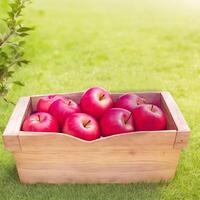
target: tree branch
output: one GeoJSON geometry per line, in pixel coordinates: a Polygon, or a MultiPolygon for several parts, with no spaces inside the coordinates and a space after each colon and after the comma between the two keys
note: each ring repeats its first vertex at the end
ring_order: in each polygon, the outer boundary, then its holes
{"type": "Polygon", "coordinates": [[[7,34],[6,35],[1,41],[0,39],[0,47],[3,46],[4,42],[5,44],[7,40],[13,35],[13,31],[11,31],[7,34]]]}
{"type": "Polygon", "coordinates": [[[12,80],[14,74],[18,68],[19,67],[25,64],[28,64],[28,62],[24,57],[24,50],[25,49],[21,48],[23,44],[21,44],[25,41],[23,38],[28,35],[27,32],[32,30],[31,28],[23,26],[21,18],[23,9],[25,8],[25,4],[31,1],[27,0],[12,0],[9,4],[10,9],[7,13],[8,17],[3,19],[4,20],[6,24],[8,29],[4,35],[0,37],[0,61],[1,65],[0,76],[0,98],[3,98],[7,103],[11,103],[7,98],[6,100],[6,95],[11,87],[8,87],[10,83],[14,83],[23,86],[21,85],[24,85],[19,82],[15,81],[12,80]]]}

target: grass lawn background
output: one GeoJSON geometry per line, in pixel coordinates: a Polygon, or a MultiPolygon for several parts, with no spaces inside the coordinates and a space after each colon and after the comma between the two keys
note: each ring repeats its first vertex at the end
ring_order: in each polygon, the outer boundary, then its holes
{"type": "MultiPolygon", "coordinates": [[[[188,148],[182,152],[175,179],[169,183],[149,184],[131,184],[123,185],[119,184],[85,185],[23,185],[19,183],[14,160],[11,154],[3,149],[2,139],[0,137],[0,200],[23,200],[28,199],[35,200],[86,199],[97,200],[114,199],[118,200],[125,199],[167,199],[189,199],[200,200],[200,194],[200,62],[200,2],[193,0],[180,0],[176,1],[170,0],[151,1],[147,0],[134,1],[130,0],[60,0],[56,1],[50,0],[34,0],[25,13],[25,22],[30,25],[35,25],[36,29],[27,40],[26,51],[27,57],[31,58],[32,63],[18,72],[15,78],[24,82],[26,87],[13,87],[7,97],[15,103],[20,96],[37,94],[63,92],[83,90],[94,85],[98,85],[113,91],[164,90],[170,91],[181,109],[192,131],[188,148]]],[[[13,109],[13,106],[0,101],[0,131],[2,132],[13,109]]],[[[6,9],[6,0],[0,0],[0,16],[3,16],[6,9]]],[[[3,28],[0,24],[0,33],[3,28]]]]}

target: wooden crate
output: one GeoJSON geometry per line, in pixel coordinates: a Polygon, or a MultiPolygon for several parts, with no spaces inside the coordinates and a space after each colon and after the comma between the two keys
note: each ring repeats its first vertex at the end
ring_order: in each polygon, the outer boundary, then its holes
{"type": "MultiPolygon", "coordinates": [[[[174,177],[181,149],[186,147],[190,130],[174,100],[169,92],[135,92],[140,96],[146,98],[149,103],[153,103],[159,105],[164,111],[167,117],[167,130],[161,131],[150,131],[136,132],[111,136],[93,141],[85,141],[65,134],[59,133],[25,132],[20,130],[25,117],[35,111],[37,102],[42,96],[21,97],[17,103],[3,135],[4,144],[6,149],[12,151],[16,161],[17,170],[19,175],[20,181],[24,183],[118,183],[141,182],[157,182],[162,180],[167,181],[174,177]]],[[[65,95],[78,103],[82,93],[70,93],[65,95]]],[[[120,93],[112,95],[114,101],[119,97],[120,93]]]]}

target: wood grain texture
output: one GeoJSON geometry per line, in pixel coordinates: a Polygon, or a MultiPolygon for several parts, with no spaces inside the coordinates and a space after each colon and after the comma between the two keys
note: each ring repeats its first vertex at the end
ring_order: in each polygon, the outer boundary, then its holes
{"type": "Polygon", "coordinates": [[[20,132],[19,137],[21,148],[23,152],[29,151],[30,152],[55,152],[66,151],[64,152],[85,151],[92,152],[102,148],[107,149],[112,149],[129,150],[150,149],[155,149],[159,150],[168,149],[172,149],[175,141],[176,131],[174,130],[170,130],[166,131],[162,131],[142,132],[136,132],[124,134],[116,135],[104,138],[103,137],[94,141],[85,141],[66,134],[58,133],[48,133],[20,132]]]}
{"type": "Polygon", "coordinates": [[[176,137],[174,145],[174,148],[186,148],[187,146],[190,132],[190,128],[188,127],[187,123],[184,118],[181,112],[173,98],[169,92],[161,92],[161,101],[162,103],[168,111],[168,112],[171,116],[173,120],[174,125],[172,126],[175,126],[177,131],[176,137]]]}
{"type": "Polygon", "coordinates": [[[45,152],[37,153],[26,152],[20,153],[14,153],[17,164],[17,168],[21,182],[26,183],[99,183],[114,183],[145,182],[157,182],[162,180],[167,181],[174,177],[179,156],[180,150],[169,149],[164,151],[154,151],[141,149],[137,151],[116,149],[114,150],[101,148],[101,150],[97,150],[93,152],[89,151],[83,151],[52,153],[45,152]]]}
{"type": "MultiPolygon", "coordinates": [[[[98,139],[94,141],[85,141],[66,134],[58,133],[29,132],[19,131],[25,116],[36,110],[37,101],[42,97],[47,95],[40,95],[22,98],[18,102],[5,130],[4,135],[4,139],[5,147],[13,152],[16,162],[18,172],[21,182],[26,183],[111,183],[148,182],[157,182],[163,180],[168,181],[174,177],[178,161],[181,148],[185,147],[188,139],[189,129],[180,111],[170,94],[166,92],[135,92],[140,96],[146,99],[148,103],[152,103],[162,107],[167,117],[167,128],[171,130],[137,132],[115,135],[108,137],[98,139]]],[[[79,103],[82,92],[77,93],[63,94],[67,97],[79,103]]],[[[116,101],[123,93],[112,93],[113,100],[116,101]]]]}
{"type": "Polygon", "coordinates": [[[6,127],[4,131],[3,136],[4,145],[7,150],[16,151],[20,151],[21,149],[18,136],[21,128],[21,125],[23,121],[25,116],[30,114],[31,110],[30,103],[30,97],[21,97],[18,101],[10,118],[6,127]]]}
{"type": "Polygon", "coordinates": [[[163,112],[164,112],[167,119],[167,129],[171,130],[169,129],[177,130],[176,124],[169,109],[166,104],[164,100],[162,99],[161,98],[161,102],[160,106],[163,112]]]}
{"type": "MultiPolygon", "coordinates": [[[[36,111],[36,107],[38,102],[40,98],[50,95],[61,95],[66,96],[66,97],[71,99],[78,103],[80,102],[80,99],[83,93],[84,92],[73,92],[71,93],[58,93],[54,94],[38,95],[31,96],[31,99],[33,111],[36,111]]],[[[160,96],[161,98],[160,92],[124,92],[127,93],[133,93],[138,95],[143,98],[145,98],[147,101],[147,103],[151,103],[159,106],[160,104],[160,96]]],[[[120,96],[124,94],[125,93],[111,93],[111,94],[113,101],[116,101],[120,96]]]]}

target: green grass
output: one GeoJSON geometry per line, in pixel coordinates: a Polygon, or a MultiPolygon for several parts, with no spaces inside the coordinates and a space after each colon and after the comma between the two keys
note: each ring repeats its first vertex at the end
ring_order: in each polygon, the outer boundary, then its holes
{"type": "MultiPolygon", "coordinates": [[[[183,0],[176,1],[170,0],[151,1],[147,0],[136,1],[128,0],[61,0],[57,1],[49,0],[35,0],[25,12],[26,24],[35,25],[36,29],[27,40],[26,55],[31,59],[32,63],[18,72],[15,78],[25,82],[25,87],[21,88],[14,86],[7,97],[15,103],[20,96],[36,94],[63,92],[82,90],[94,85],[105,87],[111,91],[154,90],[167,90],[171,92],[181,109],[192,130],[188,148],[182,152],[175,179],[168,183],[150,184],[134,184],[122,185],[118,184],[86,185],[23,185],[19,183],[14,160],[11,154],[3,149],[2,139],[0,139],[0,200],[23,200],[27,199],[36,200],[86,199],[97,200],[114,199],[118,200],[139,199],[168,200],[175,199],[200,200],[200,84],[200,4],[194,0],[189,1],[183,0]]],[[[13,107],[0,101],[0,132],[3,130],[12,111],[13,107]]],[[[5,0],[0,0],[0,12],[5,11],[6,5],[5,0]]]]}

